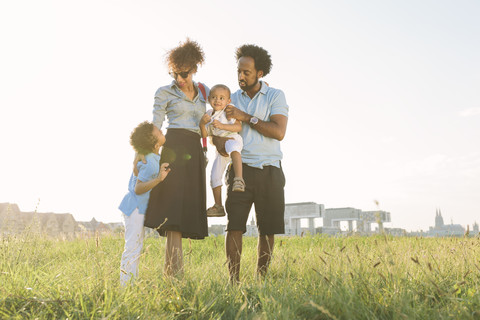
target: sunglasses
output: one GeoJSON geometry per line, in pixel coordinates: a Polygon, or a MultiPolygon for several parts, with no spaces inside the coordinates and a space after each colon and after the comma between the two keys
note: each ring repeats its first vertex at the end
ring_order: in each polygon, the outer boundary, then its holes
{"type": "Polygon", "coordinates": [[[182,72],[177,72],[179,73],[172,71],[169,72],[169,73],[171,77],[175,79],[179,76],[184,79],[186,79],[192,70],[188,70],[190,71],[182,72]]]}

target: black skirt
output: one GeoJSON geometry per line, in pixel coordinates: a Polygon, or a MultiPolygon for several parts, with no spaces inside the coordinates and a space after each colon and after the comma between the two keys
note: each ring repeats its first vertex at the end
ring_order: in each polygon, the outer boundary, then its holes
{"type": "Polygon", "coordinates": [[[200,136],[196,133],[183,129],[167,129],[166,140],[162,150],[160,163],[170,163],[171,170],[167,177],[151,191],[144,224],[147,227],[157,229],[160,235],[165,236],[167,231],[180,231],[183,238],[202,239],[208,236],[208,228],[206,212],[206,191],[205,158],[200,142],[200,136]]]}

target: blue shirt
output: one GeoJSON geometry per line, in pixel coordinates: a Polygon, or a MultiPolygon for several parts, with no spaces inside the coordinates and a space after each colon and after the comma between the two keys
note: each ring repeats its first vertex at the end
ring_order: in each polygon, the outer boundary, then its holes
{"type": "Polygon", "coordinates": [[[133,211],[138,208],[140,214],[145,214],[147,207],[151,190],[142,194],[138,195],[135,192],[135,186],[137,182],[137,179],[143,182],[149,181],[157,177],[159,172],[160,166],[160,157],[158,154],[150,153],[145,156],[147,163],[145,164],[141,161],[137,162],[138,174],[138,178],[132,172],[129,182],[128,189],[128,193],[124,197],[119,207],[119,208],[125,215],[130,216],[133,211]]]}
{"type": "MultiPolygon", "coordinates": [[[[231,99],[233,104],[241,110],[264,121],[270,121],[270,116],[279,114],[288,117],[289,108],[286,101],[283,91],[268,86],[261,80],[261,90],[251,99],[245,91],[239,90],[232,94],[231,99]]],[[[280,161],[283,156],[280,146],[280,141],[272,138],[266,137],[254,129],[247,123],[242,123],[242,130],[238,133],[242,136],[244,145],[242,151],[242,162],[252,167],[259,168],[270,165],[276,167],[280,167],[280,161]]]]}
{"type": "MultiPolygon", "coordinates": [[[[193,85],[197,88],[198,94],[192,101],[179,89],[174,80],[170,85],[161,87],[156,91],[154,104],[153,117],[153,122],[160,130],[165,119],[166,114],[168,121],[168,125],[167,129],[172,128],[180,128],[189,130],[200,134],[200,130],[199,126],[200,120],[206,111],[206,100],[203,96],[195,81],[193,85]]],[[[209,94],[209,88],[204,85],[207,98],[209,94]]]]}

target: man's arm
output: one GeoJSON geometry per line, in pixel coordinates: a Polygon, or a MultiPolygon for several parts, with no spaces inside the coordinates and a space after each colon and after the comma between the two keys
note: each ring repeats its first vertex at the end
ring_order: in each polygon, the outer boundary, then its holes
{"type": "MultiPolygon", "coordinates": [[[[252,127],[263,135],[270,138],[276,139],[280,141],[284,138],[288,121],[288,117],[279,114],[275,114],[270,116],[270,121],[263,121],[259,119],[257,124],[252,127]]],[[[246,113],[230,105],[226,107],[226,112],[227,118],[234,118],[243,122],[248,123],[253,116],[246,113]]]]}
{"type": "Polygon", "coordinates": [[[212,142],[215,146],[219,154],[225,157],[228,157],[228,154],[225,149],[225,144],[227,140],[234,139],[229,137],[212,136],[212,142]]]}

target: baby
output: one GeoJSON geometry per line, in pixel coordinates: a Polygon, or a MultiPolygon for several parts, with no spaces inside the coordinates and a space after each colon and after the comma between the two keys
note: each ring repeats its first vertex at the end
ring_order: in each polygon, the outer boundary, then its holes
{"type": "Polygon", "coordinates": [[[241,192],[245,192],[245,183],[243,179],[242,166],[241,151],[243,147],[243,141],[241,137],[238,133],[242,129],[241,122],[234,119],[228,120],[225,113],[225,107],[231,103],[230,95],[231,93],[227,86],[219,84],[211,88],[208,100],[213,109],[208,110],[202,118],[200,122],[200,127],[202,138],[209,136],[218,136],[232,138],[225,142],[225,149],[229,157],[225,157],[217,152],[215,160],[212,167],[211,176],[211,185],[215,202],[214,206],[207,210],[207,216],[212,217],[218,217],[226,215],[222,202],[221,197],[222,177],[226,167],[231,158],[235,175],[232,187],[232,191],[241,192]]]}

